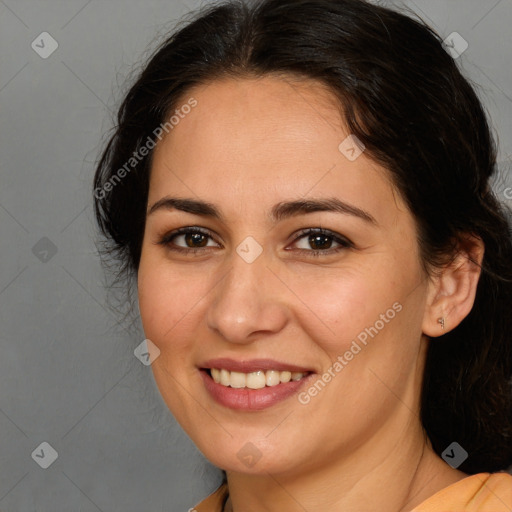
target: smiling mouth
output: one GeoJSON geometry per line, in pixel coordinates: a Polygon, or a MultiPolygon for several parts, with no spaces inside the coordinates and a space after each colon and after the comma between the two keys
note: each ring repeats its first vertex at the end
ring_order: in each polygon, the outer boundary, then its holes
{"type": "Polygon", "coordinates": [[[223,386],[238,389],[244,388],[257,390],[267,387],[271,387],[287,383],[291,381],[299,381],[308,376],[312,372],[298,372],[271,370],[262,370],[246,373],[233,371],[229,371],[225,369],[211,368],[202,369],[212,378],[214,382],[223,386]]]}

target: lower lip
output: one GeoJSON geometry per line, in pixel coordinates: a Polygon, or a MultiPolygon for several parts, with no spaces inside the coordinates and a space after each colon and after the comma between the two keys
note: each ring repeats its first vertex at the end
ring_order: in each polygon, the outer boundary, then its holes
{"type": "Polygon", "coordinates": [[[295,394],[304,385],[305,381],[310,379],[313,375],[313,373],[297,381],[291,381],[287,383],[281,383],[277,385],[265,387],[260,389],[238,388],[227,387],[214,381],[210,375],[204,370],[199,370],[207,390],[215,401],[228,408],[238,410],[257,411],[265,409],[285,400],[295,394]]]}

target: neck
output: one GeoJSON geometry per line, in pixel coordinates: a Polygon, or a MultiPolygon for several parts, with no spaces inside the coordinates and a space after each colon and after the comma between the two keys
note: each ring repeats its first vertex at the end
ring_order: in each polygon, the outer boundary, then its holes
{"type": "Polygon", "coordinates": [[[387,429],[347,455],[335,454],[326,464],[302,465],[294,470],[280,473],[248,474],[228,472],[228,482],[230,497],[225,511],[244,512],[275,512],[285,510],[289,512],[303,512],[307,510],[349,510],[353,512],[366,512],[373,509],[382,512],[408,512],[441,489],[462,479],[467,475],[450,467],[435,454],[418,421],[414,424],[409,424],[405,430],[387,429]]]}

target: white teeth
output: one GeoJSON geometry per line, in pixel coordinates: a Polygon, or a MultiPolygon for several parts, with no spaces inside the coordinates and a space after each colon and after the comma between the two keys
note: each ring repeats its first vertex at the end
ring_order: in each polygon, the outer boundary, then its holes
{"type": "Polygon", "coordinates": [[[246,376],[244,373],[236,372],[230,372],[230,386],[234,388],[241,388],[246,387],[246,376]]]}
{"type": "Polygon", "coordinates": [[[225,386],[229,386],[230,384],[230,372],[226,370],[222,369],[220,371],[220,384],[224,385],[225,386]]]}
{"type": "Polygon", "coordinates": [[[212,378],[215,382],[227,387],[238,388],[261,389],[267,386],[275,386],[281,383],[286,383],[292,381],[297,381],[303,378],[307,374],[302,372],[297,372],[270,370],[265,371],[261,370],[254,372],[247,373],[237,372],[232,372],[222,369],[211,368],[211,374],[212,378]]]}
{"type": "Polygon", "coordinates": [[[269,386],[274,386],[280,383],[280,373],[281,372],[277,371],[270,370],[266,372],[266,385],[269,386]]]}
{"type": "Polygon", "coordinates": [[[213,380],[217,383],[220,383],[221,378],[220,377],[220,370],[213,368],[212,367],[211,372],[213,380]]]}
{"type": "Polygon", "coordinates": [[[290,381],[291,379],[291,372],[287,371],[283,371],[281,372],[280,373],[280,381],[284,383],[286,383],[290,381]]]}
{"type": "Polygon", "coordinates": [[[258,371],[247,374],[246,381],[246,386],[251,389],[259,389],[264,388],[266,383],[266,379],[265,372],[261,371],[258,371]]]}

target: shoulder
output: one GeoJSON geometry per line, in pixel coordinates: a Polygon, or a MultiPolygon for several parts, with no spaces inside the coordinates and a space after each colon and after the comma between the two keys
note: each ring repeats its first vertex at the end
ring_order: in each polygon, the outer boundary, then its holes
{"type": "Polygon", "coordinates": [[[227,484],[222,484],[219,488],[198,504],[193,508],[188,511],[190,512],[222,512],[225,502],[228,496],[228,491],[227,484]]]}
{"type": "MultiPolygon", "coordinates": [[[[512,508],[512,475],[505,473],[480,473],[463,479],[456,483],[449,486],[430,497],[411,512],[510,512],[512,508]]],[[[224,484],[188,512],[222,512],[228,493],[228,485],[224,484]]]]}
{"type": "Polygon", "coordinates": [[[510,512],[512,508],[512,475],[505,473],[479,473],[463,479],[441,490],[422,503],[411,512],[510,512]]]}

